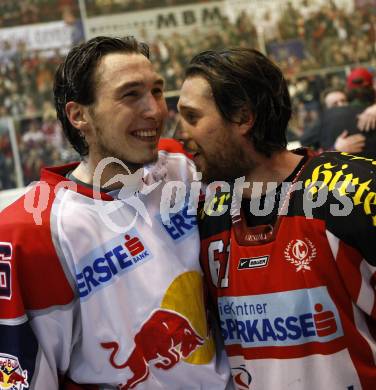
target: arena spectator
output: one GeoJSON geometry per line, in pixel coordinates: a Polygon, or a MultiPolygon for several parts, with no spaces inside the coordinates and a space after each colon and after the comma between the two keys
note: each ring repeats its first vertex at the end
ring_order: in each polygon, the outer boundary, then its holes
{"type": "MultiPolygon", "coordinates": [[[[327,106],[320,118],[312,127],[307,130],[301,139],[302,145],[313,146],[324,149],[333,149],[350,153],[359,153],[371,158],[376,158],[376,133],[373,131],[367,134],[363,134],[359,131],[357,123],[358,119],[358,115],[362,112],[375,101],[375,91],[373,88],[373,76],[366,68],[356,68],[351,72],[347,78],[347,96],[350,104],[341,103],[339,106],[327,106]]],[[[324,99],[328,98],[327,94],[324,99]]]]}
{"type": "MultiPolygon", "coordinates": [[[[370,61],[375,53],[374,31],[375,27],[375,15],[362,9],[356,9],[351,13],[337,7],[332,2],[315,9],[312,2],[303,1],[299,9],[288,3],[281,15],[270,10],[255,22],[250,14],[244,11],[232,23],[224,16],[221,25],[209,31],[196,31],[187,37],[177,32],[167,37],[157,36],[151,46],[155,49],[154,62],[167,81],[167,90],[178,90],[182,77],[182,70],[187,64],[187,60],[197,51],[233,46],[251,47],[258,48],[260,40],[265,42],[266,48],[271,43],[280,45],[283,50],[292,45],[302,45],[303,54],[295,55],[290,53],[288,57],[277,61],[286,74],[293,77],[306,70],[318,69],[334,65],[341,66],[362,61],[370,61]]],[[[25,95],[32,96],[36,108],[39,112],[44,102],[52,98],[46,95],[41,79],[47,81],[50,77],[52,59],[40,52],[35,58],[23,49],[15,51],[5,42],[0,58],[0,106],[4,107],[0,115],[23,115],[26,107],[25,95]],[[35,89],[35,83],[43,90],[35,89]]],[[[133,1],[85,0],[88,15],[124,12],[151,8],[204,2],[197,0],[133,1]]],[[[75,40],[80,40],[82,33],[82,26],[75,25],[78,12],[77,2],[70,0],[55,2],[54,12],[42,17],[49,20],[65,18],[70,25],[75,27],[72,31],[75,35],[75,40]]],[[[41,10],[43,15],[52,8],[44,1],[41,10]]],[[[11,10],[14,2],[6,1],[4,7],[11,10]]],[[[5,15],[13,14],[5,11],[5,15]]],[[[66,53],[58,53],[60,57],[66,53]]]]}
{"type": "Polygon", "coordinates": [[[30,119],[24,119],[20,121],[18,135],[18,147],[20,155],[23,174],[24,185],[27,185],[33,181],[38,180],[41,168],[47,166],[66,163],[77,159],[77,155],[70,146],[66,140],[62,136],[62,131],[60,123],[56,119],[56,115],[52,107],[49,103],[44,105],[45,113],[43,117],[37,117],[30,119]]]}
{"type": "Polygon", "coordinates": [[[324,103],[326,108],[338,107],[342,106],[347,105],[347,97],[344,91],[336,89],[332,89],[324,92],[324,103]]]}
{"type": "Polygon", "coordinates": [[[9,132],[8,127],[0,120],[0,191],[16,187],[16,182],[14,161],[12,151],[9,132]]]}
{"type": "Polygon", "coordinates": [[[61,18],[61,8],[65,6],[69,5],[76,15],[78,15],[78,4],[77,0],[40,0],[36,1],[30,0],[17,1],[13,0],[2,0],[0,3],[0,28],[40,23],[43,23],[60,20],[61,18]]]}
{"type": "Polygon", "coordinates": [[[51,80],[53,70],[64,54],[64,50],[57,50],[54,55],[44,52],[26,52],[20,45],[20,51],[8,51],[6,57],[0,56],[0,116],[27,116],[27,110],[30,110],[30,106],[34,106],[32,111],[41,112],[45,102],[53,100],[50,91],[51,80]]]}
{"type": "MultiPolygon", "coordinates": [[[[322,121],[325,116],[327,111],[334,107],[347,106],[348,102],[347,97],[343,89],[339,88],[330,88],[325,90],[322,94],[321,98],[323,109],[318,118],[314,122],[309,125],[304,127],[304,131],[300,139],[301,145],[311,147],[315,149],[319,149],[322,147],[321,142],[321,133],[323,124],[322,121]]],[[[360,150],[345,150],[348,151],[355,152],[360,150]]]]}

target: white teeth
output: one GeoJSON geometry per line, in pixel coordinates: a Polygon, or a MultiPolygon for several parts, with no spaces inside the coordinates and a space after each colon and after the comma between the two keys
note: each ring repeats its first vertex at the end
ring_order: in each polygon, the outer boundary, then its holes
{"type": "Polygon", "coordinates": [[[139,137],[155,137],[157,135],[157,131],[155,130],[140,130],[135,132],[134,131],[134,135],[138,136],[139,137]]]}

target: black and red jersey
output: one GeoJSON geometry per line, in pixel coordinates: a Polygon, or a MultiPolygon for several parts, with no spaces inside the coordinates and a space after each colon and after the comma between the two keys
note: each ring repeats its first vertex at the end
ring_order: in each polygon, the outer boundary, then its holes
{"type": "Polygon", "coordinates": [[[375,288],[376,279],[376,161],[342,153],[328,152],[308,159],[280,201],[279,215],[274,224],[248,227],[243,209],[235,213],[233,193],[218,193],[200,206],[199,221],[201,240],[201,261],[211,293],[217,306],[220,324],[235,383],[238,389],[295,389],[314,390],[321,389],[342,390],[376,389],[376,320],[375,288]]]}

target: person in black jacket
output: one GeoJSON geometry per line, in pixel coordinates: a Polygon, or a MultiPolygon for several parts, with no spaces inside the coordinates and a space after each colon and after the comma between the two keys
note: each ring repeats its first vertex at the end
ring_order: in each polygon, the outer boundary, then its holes
{"type": "MultiPolygon", "coordinates": [[[[326,103],[326,108],[317,122],[305,132],[300,141],[303,146],[311,146],[317,149],[333,149],[344,152],[357,153],[370,157],[376,157],[376,132],[362,133],[358,127],[358,116],[364,112],[375,100],[375,92],[373,88],[373,76],[366,68],[356,68],[350,74],[347,79],[347,96],[349,103],[346,105],[342,104],[334,106],[328,106],[326,103]]],[[[328,96],[329,95],[325,95],[325,103],[328,96]]]]}

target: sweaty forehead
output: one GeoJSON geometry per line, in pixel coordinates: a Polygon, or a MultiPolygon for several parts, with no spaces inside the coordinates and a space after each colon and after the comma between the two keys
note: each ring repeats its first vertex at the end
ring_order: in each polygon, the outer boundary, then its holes
{"type": "Polygon", "coordinates": [[[179,102],[179,106],[185,106],[196,105],[204,101],[213,100],[213,96],[210,84],[208,82],[206,79],[200,76],[194,76],[186,79],[183,84],[181,89],[179,102]]]}
{"type": "Polygon", "coordinates": [[[96,82],[109,85],[113,85],[131,81],[152,81],[159,78],[151,63],[144,55],[135,53],[112,53],[103,57],[98,64],[96,72],[96,82]]]}

